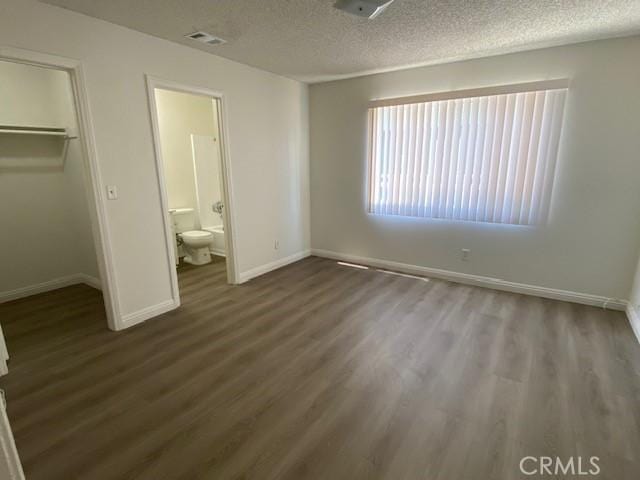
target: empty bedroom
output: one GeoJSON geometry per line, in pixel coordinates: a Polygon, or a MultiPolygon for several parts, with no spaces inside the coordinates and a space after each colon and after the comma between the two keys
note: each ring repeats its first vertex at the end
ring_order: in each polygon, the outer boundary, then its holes
{"type": "Polygon", "coordinates": [[[640,1],[394,0],[109,0],[0,0],[0,480],[249,479],[509,480],[530,478],[636,480],[640,473],[640,1]]]}

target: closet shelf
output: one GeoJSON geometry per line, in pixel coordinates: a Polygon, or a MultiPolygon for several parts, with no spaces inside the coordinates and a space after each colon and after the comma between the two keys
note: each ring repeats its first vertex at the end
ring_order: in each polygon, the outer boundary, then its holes
{"type": "Polygon", "coordinates": [[[43,127],[21,126],[10,126],[0,125],[0,134],[14,134],[37,135],[58,136],[67,139],[72,139],[78,137],[70,135],[66,128],[52,127],[43,127]]]}

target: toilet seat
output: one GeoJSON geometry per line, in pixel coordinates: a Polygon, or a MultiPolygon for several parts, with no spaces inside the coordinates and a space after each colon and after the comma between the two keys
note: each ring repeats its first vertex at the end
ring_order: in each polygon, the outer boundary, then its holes
{"type": "Polygon", "coordinates": [[[193,230],[191,231],[187,231],[180,234],[183,240],[204,240],[208,238],[214,238],[211,232],[204,231],[198,230],[193,230]]]}

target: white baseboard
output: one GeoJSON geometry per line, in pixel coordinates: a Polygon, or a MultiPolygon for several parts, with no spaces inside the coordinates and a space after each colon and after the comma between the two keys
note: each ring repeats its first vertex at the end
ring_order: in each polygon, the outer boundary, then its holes
{"type": "Polygon", "coordinates": [[[312,249],[311,254],[316,256],[355,263],[413,274],[433,277],[459,283],[477,286],[515,293],[519,293],[546,298],[553,299],[623,311],[627,308],[627,301],[622,299],[615,299],[594,295],[507,281],[501,279],[427,267],[418,266],[391,261],[345,254],[321,249],[312,249]]]}
{"type": "Polygon", "coordinates": [[[305,250],[286,257],[252,269],[239,274],[239,283],[244,283],[254,278],[292,263],[298,261],[311,255],[311,250],[305,250]]]}
{"type": "Polygon", "coordinates": [[[170,299],[161,303],[144,308],[135,312],[123,315],[121,321],[123,325],[122,329],[128,328],[132,326],[143,322],[151,318],[175,309],[179,307],[180,303],[174,299],[170,299]]]}
{"type": "Polygon", "coordinates": [[[630,301],[627,306],[626,311],[627,317],[637,339],[640,344],[640,316],[630,301]]]}
{"type": "Polygon", "coordinates": [[[41,283],[3,292],[0,292],[0,303],[22,298],[41,293],[77,284],[86,284],[94,288],[101,289],[100,280],[94,277],[82,273],[78,273],[62,277],[41,283]]]}
{"type": "Polygon", "coordinates": [[[101,290],[101,283],[100,279],[83,273],[79,273],[81,274],[77,274],[77,278],[81,281],[77,283],[83,283],[98,290],[101,290]]]}

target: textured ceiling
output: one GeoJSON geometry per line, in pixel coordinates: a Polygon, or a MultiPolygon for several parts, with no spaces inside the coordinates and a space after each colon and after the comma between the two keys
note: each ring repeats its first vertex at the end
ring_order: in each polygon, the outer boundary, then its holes
{"type": "Polygon", "coordinates": [[[384,13],[374,20],[359,18],[333,8],[333,0],[42,0],[47,3],[66,8],[289,77],[309,82],[320,81],[416,65],[434,63],[636,33],[640,31],[640,0],[396,0],[384,13]],[[229,43],[219,46],[206,46],[182,37],[196,30],[203,30],[226,39],[229,43]]]}

